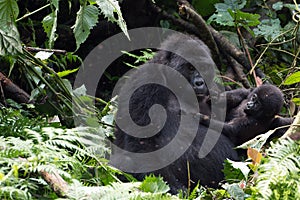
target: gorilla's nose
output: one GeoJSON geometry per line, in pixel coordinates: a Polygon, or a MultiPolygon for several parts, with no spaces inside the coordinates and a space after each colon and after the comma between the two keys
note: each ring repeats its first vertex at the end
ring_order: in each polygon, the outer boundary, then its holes
{"type": "Polygon", "coordinates": [[[247,108],[248,110],[252,108],[254,105],[255,104],[251,101],[249,102],[247,102],[246,106],[246,110],[247,108]]]}
{"type": "Polygon", "coordinates": [[[194,81],[194,87],[198,88],[202,88],[204,85],[204,80],[201,78],[195,78],[194,81]]]}

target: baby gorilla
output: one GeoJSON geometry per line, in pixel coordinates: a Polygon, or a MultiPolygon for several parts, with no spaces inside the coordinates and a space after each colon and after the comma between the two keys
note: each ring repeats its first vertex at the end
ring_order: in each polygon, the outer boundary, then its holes
{"type": "MultiPolygon", "coordinates": [[[[291,118],[286,118],[276,117],[277,113],[278,115],[284,103],[282,92],[276,87],[272,85],[267,84],[258,87],[252,90],[240,89],[225,92],[225,95],[221,96],[221,100],[225,96],[226,96],[228,108],[226,109],[230,111],[227,114],[225,123],[218,121],[213,121],[215,125],[220,127],[223,126],[222,134],[226,135],[235,145],[240,145],[256,136],[265,132],[272,129],[285,125],[291,124],[292,120],[291,118]]],[[[200,123],[208,126],[212,120],[208,116],[200,114],[200,123]]]]}

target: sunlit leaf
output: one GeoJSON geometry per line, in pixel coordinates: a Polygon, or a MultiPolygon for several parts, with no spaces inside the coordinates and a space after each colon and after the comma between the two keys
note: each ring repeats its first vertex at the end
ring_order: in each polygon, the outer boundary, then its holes
{"type": "Polygon", "coordinates": [[[299,83],[300,81],[300,71],[296,72],[291,75],[284,81],[284,85],[291,85],[297,83],[299,83]]]}
{"type": "Polygon", "coordinates": [[[63,72],[57,72],[57,75],[62,78],[63,77],[64,77],[73,73],[77,71],[78,71],[79,68],[76,68],[76,69],[61,71],[63,72]]]}
{"type": "Polygon", "coordinates": [[[260,163],[262,158],[262,154],[258,151],[257,150],[252,148],[248,148],[247,153],[248,157],[251,158],[252,161],[254,165],[257,164],[259,164],[260,163]]]}

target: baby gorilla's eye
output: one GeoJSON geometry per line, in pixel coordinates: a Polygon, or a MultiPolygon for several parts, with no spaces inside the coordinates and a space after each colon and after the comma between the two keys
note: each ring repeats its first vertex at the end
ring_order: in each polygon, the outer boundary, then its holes
{"type": "Polygon", "coordinates": [[[253,94],[251,98],[252,103],[253,102],[256,102],[257,100],[257,94],[253,94]]]}

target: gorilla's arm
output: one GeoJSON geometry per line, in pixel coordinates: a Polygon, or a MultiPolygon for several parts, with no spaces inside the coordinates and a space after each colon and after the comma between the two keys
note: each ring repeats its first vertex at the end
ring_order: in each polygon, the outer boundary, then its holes
{"type": "Polygon", "coordinates": [[[227,108],[225,109],[230,110],[238,106],[244,100],[245,100],[250,93],[251,91],[250,89],[240,88],[233,90],[224,92],[213,98],[218,98],[216,101],[217,105],[218,104],[222,102],[226,101],[227,108]]]}
{"type": "Polygon", "coordinates": [[[278,116],[276,116],[272,122],[270,126],[270,130],[272,130],[278,128],[272,136],[272,138],[280,137],[284,135],[284,134],[292,123],[293,122],[293,118],[286,118],[278,116]],[[283,128],[280,128],[281,127],[283,128]]]}
{"type": "Polygon", "coordinates": [[[256,119],[252,117],[247,117],[247,116],[236,118],[232,120],[228,123],[219,121],[218,120],[210,119],[210,117],[199,113],[200,120],[200,124],[204,125],[213,129],[214,130],[222,130],[221,134],[225,135],[226,136],[236,145],[240,145],[249,140],[253,138],[259,133],[266,131],[269,126],[271,122],[269,121],[261,122],[256,119]],[[211,126],[209,126],[210,124],[211,122],[211,126]]]}

